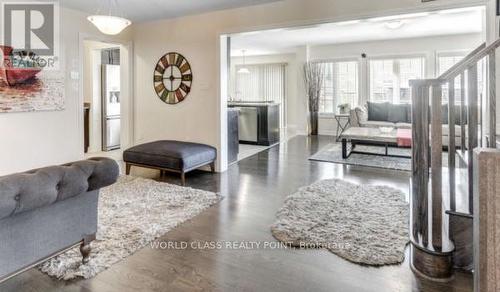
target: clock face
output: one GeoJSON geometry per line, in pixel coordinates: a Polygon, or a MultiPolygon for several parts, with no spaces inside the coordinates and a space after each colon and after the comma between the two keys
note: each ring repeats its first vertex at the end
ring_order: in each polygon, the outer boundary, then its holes
{"type": "Polygon", "coordinates": [[[191,91],[192,81],[193,79],[191,67],[188,61],[181,55],[174,52],[163,55],[156,65],[154,73],[154,83],[155,91],[161,100],[168,104],[176,104],[183,101],[191,91]]]}

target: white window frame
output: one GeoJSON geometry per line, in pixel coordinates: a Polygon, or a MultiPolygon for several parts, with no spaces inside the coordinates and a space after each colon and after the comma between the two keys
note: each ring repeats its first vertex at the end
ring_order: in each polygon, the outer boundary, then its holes
{"type": "MultiPolygon", "coordinates": [[[[342,57],[340,58],[332,58],[312,60],[312,62],[319,64],[324,63],[329,63],[352,62],[356,62],[357,64],[358,94],[358,98],[354,102],[354,104],[351,104],[351,108],[353,109],[360,104],[362,97],[363,93],[362,80],[362,58],[356,57],[342,57]]],[[[333,112],[319,112],[319,117],[332,118],[337,114],[336,107],[333,112]]]]}
{"type": "MultiPolygon", "coordinates": [[[[468,51],[469,50],[454,50],[452,51],[436,51],[435,58],[435,74],[436,78],[439,78],[441,74],[445,73],[443,71],[440,75],[440,64],[439,59],[442,57],[452,57],[461,56],[465,58],[472,50],[468,51]]],[[[447,88],[447,84],[443,89],[443,98],[442,103],[447,105],[448,101],[448,97],[447,93],[448,89],[447,88]]],[[[460,82],[457,77],[456,79],[455,77],[455,90],[458,91],[462,92],[460,88],[460,82]]],[[[460,103],[459,95],[455,94],[455,105],[459,105],[460,103]]]]}
{"type": "Polygon", "coordinates": [[[389,60],[404,59],[421,58],[423,61],[423,78],[427,78],[425,77],[428,76],[428,62],[426,53],[415,53],[411,54],[399,54],[385,55],[371,56],[366,58],[366,95],[366,101],[371,101],[371,74],[370,76],[371,69],[370,65],[371,61],[376,60],[389,60]]]}
{"type": "Polygon", "coordinates": [[[439,58],[442,57],[452,57],[461,56],[465,57],[473,50],[456,50],[452,51],[437,51],[435,55],[435,74],[436,78],[438,78],[440,74],[439,62],[439,58]]]}

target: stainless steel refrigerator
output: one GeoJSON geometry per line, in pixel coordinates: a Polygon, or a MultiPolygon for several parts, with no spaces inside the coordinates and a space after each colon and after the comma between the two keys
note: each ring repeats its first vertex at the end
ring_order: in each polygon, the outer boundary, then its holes
{"type": "Polygon", "coordinates": [[[102,82],[101,84],[102,94],[102,151],[108,151],[120,148],[121,109],[120,104],[120,65],[102,65],[101,69],[102,82]]]}

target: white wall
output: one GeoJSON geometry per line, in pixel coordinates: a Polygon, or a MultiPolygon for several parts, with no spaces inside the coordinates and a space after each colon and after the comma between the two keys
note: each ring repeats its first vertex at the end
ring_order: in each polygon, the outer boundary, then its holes
{"type": "MultiPolygon", "coordinates": [[[[63,163],[83,158],[83,149],[80,144],[84,133],[78,130],[79,120],[83,115],[79,113],[83,106],[78,103],[79,97],[79,79],[71,79],[70,75],[72,71],[78,75],[80,69],[79,58],[79,32],[99,35],[98,31],[86,20],[87,14],[67,9],[61,9],[61,37],[62,67],[65,71],[65,110],[52,112],[14,113],[0,114],[0,175],[21,171],[44,166],[63,163]]],[[[130,37],[129,32],[124,32],[120,37],[126,39],[130,37]]]]}
{"type": "MultiPolygon", "coordinates": [[[[465,35],[445,36],[425,38],[419,38],[396,40],[342,44],[322,46],[314,46],[310,47],[310,57],[312,60],[345,58],[358,58],[361,62],[361,54],[366,53],[368,58],[375,57],[405,55],[425,55],[426,78],[431,78],[436,77],[436,54],[442,52],[465,51],[471,51],[484,42],[482,34],[467,34],[465,35]]],[[[336,130],[337,124],[333,117],[329,116],[322,116],[319,122],[319,133],[325,135],[334,135],[336,130]]],[[[360,90],[361,95],[360,100],[363,104],[368,99],[366,91],[360,90]]],[[[364,82],[368,78],[362,78],[364,82]]],[[[368,76],[366,72],[364,76],[368,76]]]]}

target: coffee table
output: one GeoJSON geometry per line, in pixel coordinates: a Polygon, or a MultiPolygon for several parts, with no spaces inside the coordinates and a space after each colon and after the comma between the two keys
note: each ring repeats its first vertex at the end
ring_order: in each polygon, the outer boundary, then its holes
{"type": "Polygon", "coordinates": [[[388,133],[383,133],[379,128],[357,127],[351,127],[342,133],[340,137],[342,144],[342,158],[345,159],[349,157],[353,153],[369,155],[373,155],[393,157],[406,158],[411,158],[411,156],[390,154],[388,152],[388,147],[393,146],[397,147],[397,130],[395,129],[388,133]],[[383,154],[360,151],[355,151],[356,144],[371,144],[381,145],[385,146],[385,153],[383,154]],[[349,151],[348,149],[348,143],[352,144],[349,151]]]}

